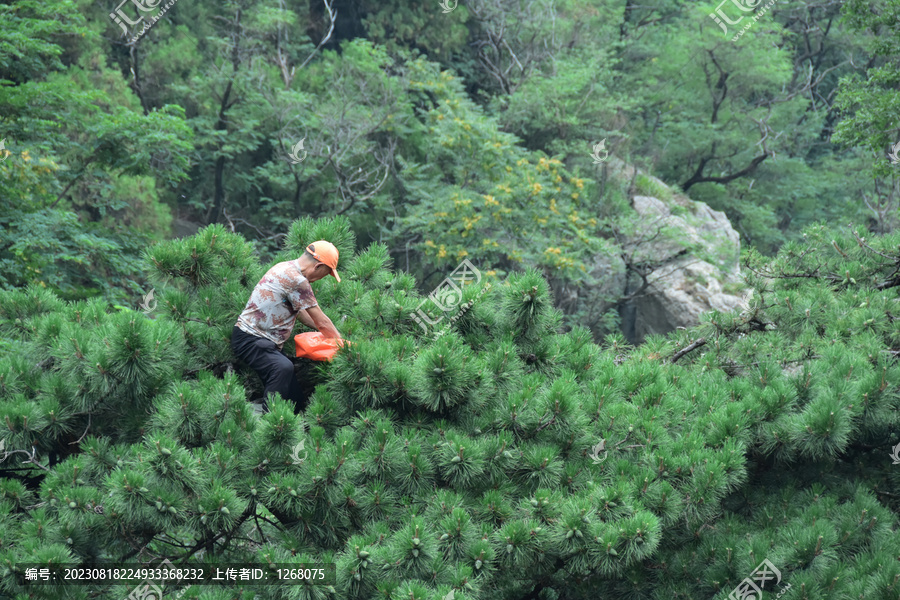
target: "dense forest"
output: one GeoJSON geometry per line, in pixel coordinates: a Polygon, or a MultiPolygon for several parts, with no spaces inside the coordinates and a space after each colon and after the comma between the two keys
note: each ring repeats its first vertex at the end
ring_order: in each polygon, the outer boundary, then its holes
{"type": "Polygon", "coordinates": [[[900,250],[900,0],[703,1],[661,0],[220,0],[202,3],[185,0],[0,0],[0,598],[411,600],[900,599],[900,250]],[[285,345],[305,397],[301,406],[276,395],[260,415],[250,402],[265,394],[259,375],[233,352],[231,331],[255,287],[273,266],[297,258],[315,240],[329,240],[339,251],[341,277],[311,281],[316,300],[347,341],[330,362],[297,357],[292,336],[285,345]],[[136,581],[42,582],[26,578],[27,569],[106,565],[212,568],[219,565],[326,567],[327,582],[205,583],[145,576],[136,581]],[[472,275],[448,298],[445,283],[462,270],[472,275]]]}

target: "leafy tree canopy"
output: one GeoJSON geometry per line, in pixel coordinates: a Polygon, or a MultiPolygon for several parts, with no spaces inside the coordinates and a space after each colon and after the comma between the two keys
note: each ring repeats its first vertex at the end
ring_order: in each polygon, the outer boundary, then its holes
{"type": "MultiPolygon", "coordinates": [[[[754,291],[742,313],[711,313],[700,326],[630,348],[616,335],[597,347],[583,328],[562,335],[546,281],[533,269],[465,288],[462,301],[475,300],[459,317],[430,313],[450,326],[441,336],[424,335],[410,316],[421,300],[410,275],[394,271],[383,243],[358,251],[348,218],[293,222],[279,258],[292,257],[314,238],[334,239],[346,262],[341,285],[328,278],[314,284],[319,302],[346,316],[341,330],[352,343],[309,374],[320,382],[304,414],[280,400],[261,418],[245,402],[256,376],[231,362],[227,339],[235,316],[264,268],[253,256],[253,245],[217,224],[189,238],[150,246],[144,255],[158,277],[159,304],[151,314],[113,310],[100,300],[68,302],[37,286],[0,294],[0,329],[12,350],[0,358],[0,437],[6,450],[1,492],[3,593],[26,597],[9,570],[21,563],[68,564],[96,560],[152,560],[216,562],[336,563],[338,578],[334,587],[267,587],[267,596],[288,598],[428,598],[548,597],[723,598],[763,561],[772,561],[798,598],[897,598],[900,546],[892,531],[900,482],[887,456],[898,430],[897,291],[900,287],[900,240],[814,226],[772,260],[751,254],[747,279],[754,291]],[[299,465],[292,457],[301,442],[307,451],[299,465]]],[[[36,597],[89,598],[88,587],[29,588],[36,597]]],[[[227,590],[195,586],[184,597],[213,599],[227,590]]],[[[103,589],[100,597],[125,597],[128,588],[103,589]]],[[[251,590],[236,587],[228,593],[251,596],[251,590]]]]}

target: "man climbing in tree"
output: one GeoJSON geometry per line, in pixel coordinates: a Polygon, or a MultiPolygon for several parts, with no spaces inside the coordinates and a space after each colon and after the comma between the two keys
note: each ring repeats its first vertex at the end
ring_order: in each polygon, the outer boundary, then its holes
{"type": "Polygon", "coordinates": [[[278,263],[266,273],[255,287],[232,332],[231,345],[235,354],[257,372],[265,386],[262,410],[268,412],[268,398],[271,393],[279,392],[283,398],[293,401],[298,410],[302,409],[299,385],[294,375],[293,362],[280,351],[291,334],[297,317],[304,324],[319,331],[327,338],[342,339],[329,317],[319,308],[310,283],[331,275],[341,281],[336,269],[338,262],[338,251],[332,243],[322,240],[310,244],[298,259],[278,263]]]}

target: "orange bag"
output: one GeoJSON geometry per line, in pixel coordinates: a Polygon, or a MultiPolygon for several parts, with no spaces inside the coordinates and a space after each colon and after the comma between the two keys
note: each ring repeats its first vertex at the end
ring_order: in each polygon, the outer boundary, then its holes
{"type": "Polygon", "coordinates": [[[331,338],[325,338],[321,332],[308,332],[295,335],[294,339],[296,347],[296,356],[307,358],[318,361],[331,361],[336,352],[339,345],[343,345],[344,340],[340,340],[331,338]]]}

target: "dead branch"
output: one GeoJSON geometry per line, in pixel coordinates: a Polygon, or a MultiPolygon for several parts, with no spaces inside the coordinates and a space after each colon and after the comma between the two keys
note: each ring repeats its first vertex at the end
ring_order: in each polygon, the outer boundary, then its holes
{"type": "Polygon", "coordinates": [[[673,364],[678,360],[685,355],[698,348],[706,344],[706,338],[700,338],[693,342],[681,350],[675,353],[672,358],[670,362],[673,364]]]}

